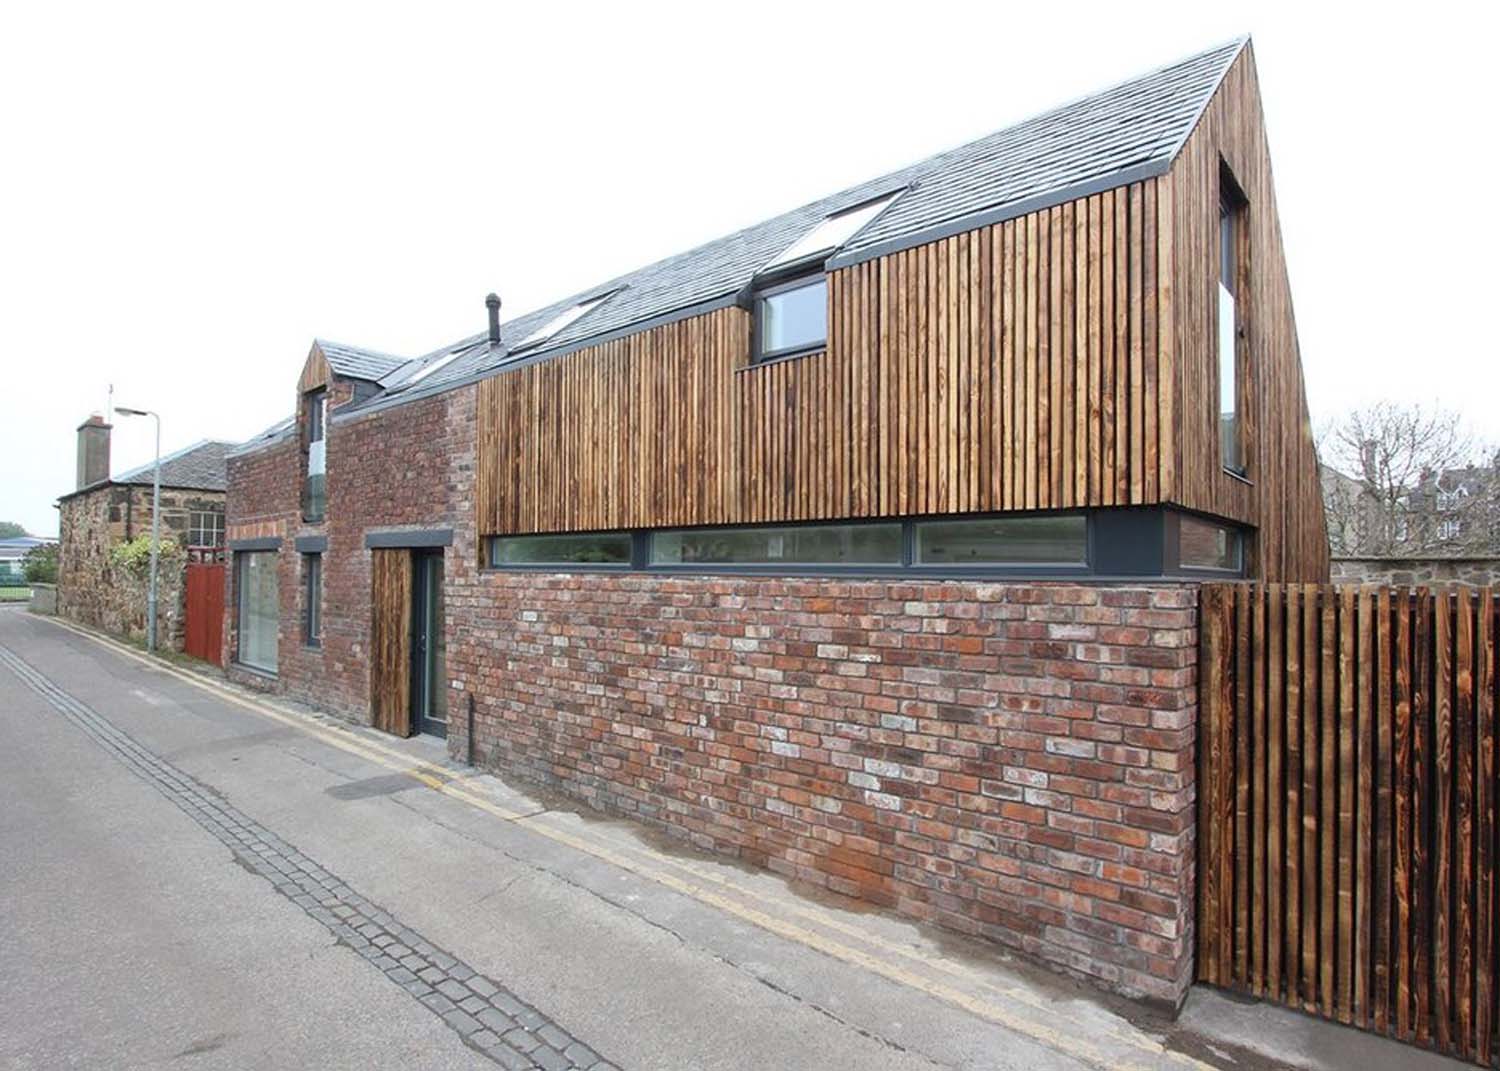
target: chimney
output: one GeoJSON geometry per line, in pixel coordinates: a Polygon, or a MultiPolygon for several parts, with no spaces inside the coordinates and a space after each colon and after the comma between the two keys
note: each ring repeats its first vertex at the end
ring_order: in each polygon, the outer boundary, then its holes
{"type": "Polygon", "coordinates": [[[488,339],[490,346],[498,346],[500,342],[500,327],[499,314],[501,302],[497,294],[493,292],[487,295],[485,302],[488,310],[488,339]]]}
{"type": "Polygon", "coordinates": [[[1373,438],[1363,440],[1361,444],[1361,468],[1364,479],[1373,487],[1378,485],[1378,442],[1373,438]]]}
{"type": "Polygon", "coordinates": [[[99,413],[94,413],[77,428],[77,449],[76,482],[79,489],[108,479],[110,475],[110,452],[111,426],[99,413]]]}

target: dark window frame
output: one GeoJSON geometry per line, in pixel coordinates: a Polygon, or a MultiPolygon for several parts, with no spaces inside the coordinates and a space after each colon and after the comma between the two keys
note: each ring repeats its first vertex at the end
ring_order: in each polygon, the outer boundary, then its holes
{"type": "Polygon", "coordinates": [[[326,518],[327,502],[327,463],[328,391],[326,386],[319,386],[304,392],[302,463],[303,485],[301,499],[301,510],[304,521],[311,523],[321,522],[326,518]],[[323,472],[318,474],[322,481],[322,493],[315,502],[311,489],[311,482],[315,475],[311,471],[311,454],[314,444],[322,443],[324,458],[323,472]]]}
{"type": "Polygon", "coordinates": [[[1232,433],[1237,458],[1227,456],[1222,402],[1224,358],[1219,343],[1221,331],[1217,324],[1219,301],[1214,302],[1216,326],[1215,363],[1214,423],[1221,467],[1225,473],[1239,480],[1250,481],[1249,445],[1250,431],[1247,402],[1249,373],[1248,344],[1248,293],[1249,267],[1248,200],[1228,165],[1221,158],[1218,189],[1219,212],[1216,239],[1218,250],[1215,293],[1223,283],[1227,268],[1230,274],[1228,289],[1234,307],[1235,321],[1233,327],[1234,417],[1232,433]],[[1231,245],[1227,258],[1225,251],[1226,231],[1231,245]]]}
{"type": "MultiPolygon", "coordinates": [[[[234,663],[236,667],[264,676],[275,677],[279,676],[280,660],[278,649],[276,655],[276,666],[268,667],[246,660],[243,653],[246,589],[245,577],[251,558],[257,555],[269,555],[276,564],[272,567],[279,573],[279,552],[273,548],[254,547],[245,547],[235,550],[232,565],[233,570],[235,614],[234,625],[235,640],[234,649],[234,663]]],[[[280,599],[278,591],[277,604],[277,645],[279,649],[280,599]]]]}
{"type": "Polygon", "coordinates": [[[630,572],[641,566],[639,533],[631,530],[613,529],[577,532],[515,533],[491,536],[486,540],[486,568],[503,571],[562,572],[582,571],[613,572],[630,572]],[[629,548],[627,560],[622,562],[575,562],[563,561],[501,562],[497,560],[502,542],[509,540],[560,537],[577,537],[581,540],[591,537],[628,538],[629,548]]]}
{"type": "Polygon", "coordinates": [[[1244,578],[1251,557],[1253,532],[1245,527],[1220,517],[1178,510],[1170,510],[1167,514],[1165,532],[1165,563],[1167,576],[1203,580],[1244,578]],[[1185,564],[1182,560],[1181,527],[1184,520],[1201,522],[1227,529],[1236,537],[1237,564],[1230,568],[1185,564]]]}
{"type": "Polygon", "coordinates": [[[828,347],[829,318],[827,308],[827,274],[819,264],[810,271],[806,265],[795,265],[756,286],[752,296],[752,332],[751,367],[825,351],[828,347]],[[821,284],[824,291],[824,330],[822,339],[815,344],[802,344],[769,351],[763,349],[765,335],[764,314],[766,298],[821,284]]]}
{"type": "Polygon", "coordinates": [[[303,569],[302,589],[304,601],[302,620],[304,646],[314,649],[321,649],[322,631],[323,555],[318,552],[302,553],[303,569]]]}

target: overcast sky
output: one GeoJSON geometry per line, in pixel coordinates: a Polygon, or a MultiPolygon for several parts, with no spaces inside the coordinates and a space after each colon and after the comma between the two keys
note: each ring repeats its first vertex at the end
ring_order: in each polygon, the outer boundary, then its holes
{"type": "MultiPolygon", "coordinates": [[[[1476,5],[1423,4],[1400,22],[1330,5],[1099,4],[950,6],[938,3],[795,4],[426,5],[7,5],[0,22],[0,517],[55,534],[55,497],[73,488],[76,425],[107,401],[161,411],[165,452],[202,438],[242,439],[291,411],[297,374],[314,336],[410,355],[484,328],[484,294],[496,289],[512,315],[1001,127],[1019,118],[1249,31],[1254,39],[1314,420],[1380,397],[1417,398],[1459,408],[1483,436],[1500,441],[1500,352],[1493,327],[1496,253],[1493,25],[1475,25],[1476,5]]],[[[150,421],[117,420],[114,471],[151,460],[150,421]]]]}

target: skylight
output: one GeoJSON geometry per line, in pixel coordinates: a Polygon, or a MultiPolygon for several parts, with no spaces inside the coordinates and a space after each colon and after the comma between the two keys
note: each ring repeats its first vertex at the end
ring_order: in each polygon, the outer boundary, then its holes
{"type": "Polygon", "coordinates": [[[794,264],[840,248],[884,210],[899,195],[898,191],[827,217],[766,265],[766,270],[794,264]]]}
{"type": "Polygon", "coordinates": [[[582,302],[559,314],[518,342],[511,350],[515,350],[539,344],[554,336],[600,305],[611,295],[606,294],[582,302]]]}
{"type": "Polygon", "coordinates": [[[414,385],[454,361],[464,350],[458,349],[447,354],[422,368],[400,385],[401,389],[414,385]]]}

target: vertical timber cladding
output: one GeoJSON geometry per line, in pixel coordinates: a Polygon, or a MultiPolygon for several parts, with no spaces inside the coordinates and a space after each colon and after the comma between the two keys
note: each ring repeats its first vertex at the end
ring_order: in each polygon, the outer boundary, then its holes
{"type": "Polygon", "coordinates": [[[1157,268],[1171,259],[1173,202],[1168,178],[1137,183],[835,271],[829,277],[830,348],[807,357],[751,366],[749,313],[731,307],[655,328],[490,378],[479,385],[479,527],[482,534],[1141,504],[1175,500],[1180,452],[1175,443],[1170,274],[1157,268]]]}
{"type": "Polygon", "coordinates": [[[1272,581],[1319,581],[1328,579],[1327,531],[1287,273],[1253,57],[1248,46],[1233,63],[1168,175],[1172,189],[1173,270],[1169,281],[1181,415],[1176,443],[1179,504],[1256,525],[1252,575],[1272,581]],[[1216,304],[1218,272],[1219,178],[1221,162],[1229,168],[1246,198],[1247,235],[1244,270],[1248,293],[1242,357],[1242,407],[1249,482],[1238,480],[1222,471],[1219,445],[1216,304]]]}
{"type": "Polygon", "coordinates": [[[370,651],[372,724],[375,728],[403,737],[411,735],[410,710],[410,635],[412,616],[412,561],[409,549],[371,549],[372,621],[370,651]]]}
{"type": "Polygon", "coordinates": [[[1500,936],[1495,927],[1500,850],[1496,824],[1498,606],[1493,588],[1411,589],[1400,586],[1204,585],[1200,609],[1197,979],[1491,1067],[1500,1019],[1500,936]]]}

